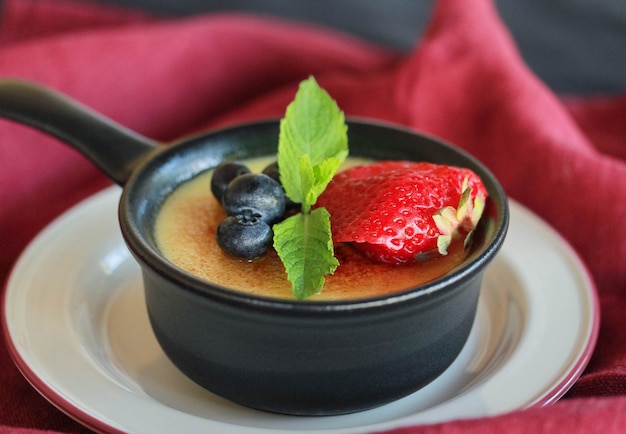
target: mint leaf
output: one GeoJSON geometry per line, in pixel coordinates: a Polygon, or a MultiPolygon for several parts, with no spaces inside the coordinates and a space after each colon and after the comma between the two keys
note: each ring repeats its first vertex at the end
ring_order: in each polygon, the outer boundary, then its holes
{"type": "Polygon", "coordinates": [[[313,205],[332,177],[339,166],[348,156],[347,131],[344,115],[330,95],[318,85],[314,78],[311,77],[301,83],[294,100],[287,108],[285,116],[281,121],[278,149],[278,165],[280,169],[281,182],[289,198],[296,203],[302,203],[305,209],[313,205]],[[309,157],[307,161],[300,160],[305,155],[309,157]]]}
{"type": "Polygon", "coordinates": [[[297,191],[301,193],[300,199],[296,202],[302,203],[302,212],[309,212],[311,206],[314,205],[318,198],[323,192],[341,164],[341,160],[332,157],[324,160],[316,166],[313,166],[307,154],[303,154],[298,160],[298,166],[300,170],[300,187],[297,191]]]}
{"type": "Polygon", "coordinates": [[[325,208],[318,208],[307,214],[302,213],[296,214],[273,226],[274,234],[274,247],[284,264],[288,275],[288,279],[292,284],[292,290],[296,298],[303,299],[315,294],[321,290],[324,284],[326,274],[332,274],[339,264],[334,255],[332,238],[330,234],[330,216],[325,208]]]}
{"type": "Polygon", "coordinates": [[[334,253],[329,213],[323,208],[311,209],[330,181],[343,161],[347,158],[348,152],[347,127],[344,115],[335,102],[317,83],[314,77],[301,82],[293,102],[289,104],[284,117],[281,121],[278,148],[278,164],[281,183],[288,197],[293,201],[301,204],[301,213],[292,216],[280,223],[273,226],[274,234],[274,247],[283,263],[294,294],[299,300],[318,293],[324,285],[325,275],[333,273],[338,265],[334,253]]]}

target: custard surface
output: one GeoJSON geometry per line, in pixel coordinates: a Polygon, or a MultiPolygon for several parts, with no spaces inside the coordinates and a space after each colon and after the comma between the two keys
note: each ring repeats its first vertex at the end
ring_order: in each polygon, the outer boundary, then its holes
{"type": "MultiPolygon", "coordinates": [[[[210,190],[211,171],[207,171],[181,185],[165,200],[157,217],[155,230],[158,246],[165,257],[171,262],[184,270],[210,282],[233,289],[263,296],[294,299],[283,265],[273,249],[261,258],[250,262],[234,258],[222,252],[217,243],[215,234],[219,224],[227,215],[210,190]]],[[[311,301],[322,300],[340,300],[381,296],[411,288],[440,277],[464,261],[466,254],[460,241],[453,243],[445,257],[440,255],[423,263],[408,265],[392,265],[380,263],[369,259],[349,245],[339,244],[335,246],[335,255],[340,263],[334,274],[326,276],[326,282],[321,292],[307,299],[311,301]]],[[[272,162],[272,157],[244,161],[253,172],[258,172],[272,162]]],[[[364,160],[349,158],[340,170],[344,170],[353,165],[362,164],[364,160]]]]}

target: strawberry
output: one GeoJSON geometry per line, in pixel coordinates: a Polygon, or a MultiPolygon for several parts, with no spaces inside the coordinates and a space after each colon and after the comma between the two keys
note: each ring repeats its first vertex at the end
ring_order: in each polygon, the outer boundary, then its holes
{"type": "Polygon", "coordinates": [[[456,234],[471,234],[482,213],[487,193],[479,177],[469,169],[422,162],[396,161],[382,161],[351,168],[336,175],[318,200],[316,206],[325,207],[331,215],[331,225],[334,241],[352,243],[367,255],[378,261],[395,264],[411,263],[430,256],[434,253],[447,254],[447,248],[456,234]]]}

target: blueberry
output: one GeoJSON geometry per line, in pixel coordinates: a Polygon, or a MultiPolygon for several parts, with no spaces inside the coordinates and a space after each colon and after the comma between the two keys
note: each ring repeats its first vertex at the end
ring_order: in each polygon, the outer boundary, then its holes
{"type": "Polygon", "coordinates": [[[240,175],[251,173],[248,167],[242,163],[234,161],[227,161],[218,165],[213,174],[211,181],[211,190],[214,196],[221,202],[224,194],[230,182],[240,175]]]}
{"type": "Polygon", "coordinates": [[[272,244],[273,232],[271,227],[256,215],[249,212],[235,216],[230,216],[221,222],[217,229],[217,242],[221,249],[226,253],[234,257],[241,259],[252,260],[259,257],[265,253],[272,244]]]}
{"type": "Polygon", "coordinates": [[[279,162],[275,161],[263,169],[262,173],[267,175],[276,181],[280,183],[280,179],[279,172],[278,163],[279,162]]]}
{"type": "Polygon", "coordinates": [[[222,203],[224,208],[229,216],[235,216],[243,214],[245,210],[250,210],[254,214],[258,215],[260,219],[269,224],[273,223],[280,219],[285,212],[286,198],[283,188],[280,184],[265,174],[256,173],[254,174],[244,174],[234,179],[228,186],[224,194],[222,203]]]}
{"type": "MultiPolygon", "coordinates": [[[[280,174],[277,160],[263,169],[262,173],[263,173],[269,176],[273,179],[280,183],[280,174]]],[[[286,200],[286,210],[290,210],[297,209],[301,207],[301,205],[293,201],[287,197],[286,200]]]]}

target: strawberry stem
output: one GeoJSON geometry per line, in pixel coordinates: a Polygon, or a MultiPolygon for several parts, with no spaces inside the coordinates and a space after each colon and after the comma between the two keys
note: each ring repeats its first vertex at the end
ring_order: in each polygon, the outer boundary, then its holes
{"type": "Polygon", "coordinates": [[[468,177],[463,180],[462,191],[457,208],[449,206],[443,208],[439,210],[433,215],[433,219],[440,233],[437,239],[438,250],[441,255],[447,255],[447,250],[452,241],[453,235],[461,229],[469,231],[464,242],[464,247],[467,248],[471,240],[471,235],[481,216],[485,205],[485,198],[483,194],[478,194],[473,202],[471,199],[471,187],[468,186],[468,177]]]}

